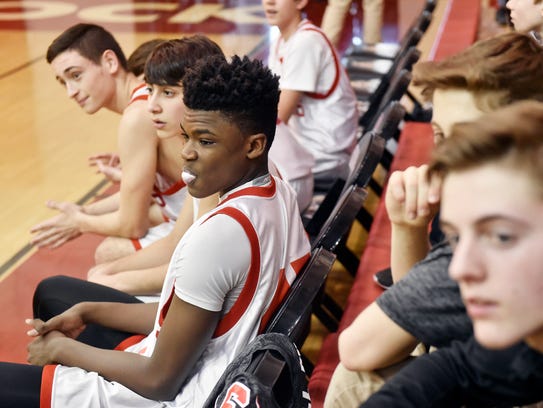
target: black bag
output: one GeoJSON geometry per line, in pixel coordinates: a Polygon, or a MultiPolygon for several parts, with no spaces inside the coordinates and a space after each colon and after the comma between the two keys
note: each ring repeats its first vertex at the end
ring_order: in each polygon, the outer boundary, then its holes
{"type": "Polygon", "coordinates": [[[258,336],[248,346],[246,350],[236,357],[234,361],[230,363],[212,391],[203,408],[309,408],[311,404],[307,387],[308,382],[299,351],[292,341],[286,335],[277,333],[267,333],[258,336]]]}

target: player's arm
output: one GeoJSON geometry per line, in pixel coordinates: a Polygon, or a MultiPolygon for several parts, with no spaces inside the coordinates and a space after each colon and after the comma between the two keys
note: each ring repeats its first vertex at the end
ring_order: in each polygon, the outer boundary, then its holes
{"type": "Polygon", "coordinates": [[[283,123],[287,124],[291,116],[296,113],[299,103],[302,97],[303,93],[299,91],[287,89],[283,89],[285,90],[281,90],[279,103],[278,108],[278,117],[283,123]]]}
{"type": "MultiPolygon", "coordinates": [[[[100,349],[84,344],[55,332],[40,337],[36,340],[34,355],[39,354],[39,350],[50,353],[50,361],[60,363],[67,366],[75,366],[98,373],[109,380],[118,382],[145,397],[156,400],[171,400],[176,396],[186,377],[210,340],[219,318],[219,312],[211,312],[186,303],[174,295],[162,327],[154,352],[151,357],[126,352],[100,349]]],[[[135,325],[128,324],[124,326],[111,320],[122,319],[128,321],[128,317],[132,315],[134,321],[142,320],[143,316],[134,316],[131,312],[139,310],[145,313],[147,304],[121,306],[140,306],[128,308],[119,307],[114,311],[106,303],[104,308],[93,308],[92,315],[86,315],[87,320],[106,322],[128,329],[135,329],[135,325]]],[[[146,320],[149,314],[145,314],[146,320]]]]}
{"type": "Polygon", "coordinates": [[[82,206],[82,211],[89,215],[99,215],[111,212],[118,210],[120,202],[120,192],[115,193],[96,201],[82,206]]]}
{"type": "Polygon", "coordinates": [[[157,138],[152,122],[144,109],[146,105],[144,101],[136,101],[125,110],[119,126],[119,150],[121,161],[123,165],[123,177],[120,189],[120,202],[118,211],[96,217],[80,214],[79,221],[82,232],[95,232],[103,235],[133,238],[138,238],[144,235],[152,223],[149,219],[149,212],[152,190],[155,178],[157,138]]]}
{"type": "Polygon", "coordinates": [[[407,358],[414,349],[418,343],[417,339],[398,325],[383,312],[375,301],[359,314],[350,326],[340,333],[338,343],[340,358],[341,363],[348,369],[354,371],[371,371],[389,366],[407,358]]]}
{"type": "Polygon", "coordinates": [[[238,286],[249,269],[251,254],[249,241],[241,225],[226,215],[217,215],[200,225],[183,245],[177,259],[171,261],[176,269],[172,271],[181,283],[176,286],[171,302],[161,328],[153,354],[149,358],[131,353],[105,351],[82,345],[70,339],[55,337],[51,356],[63,364],[79,366],[87,370],[96,371],[108,379],[119,382],[145,397],[160,400],[169,400],[175,397],[187,375],[209,342],[216,327],[227,295],[238,286]],[[192,303],[185,301],[189,297],[192,303]],[[222,274],[215,273],[220,269],[222,274]]]}

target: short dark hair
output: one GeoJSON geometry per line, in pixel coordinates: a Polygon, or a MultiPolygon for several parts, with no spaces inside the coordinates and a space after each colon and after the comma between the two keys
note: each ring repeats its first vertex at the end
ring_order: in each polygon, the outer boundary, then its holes
{"type": "Polygon", "coordinates": [[[47,49],[46,59],[49,64],[60,54],[69,50],[75,50],[84,57],[90,60],[96,64],[99,64],[103,53],[107,50],[113,51],[117,57],[123,69],[127,70],[127,60],[120,46],[111,33],[106,30],[102,27],[94,24],[89,24],[79,23],[67,29],[54,40],[47,49]]]}
{"type": "Polygon", "coordinates": [[[253,134],[264,133],[267,138],[267,150],[271,146],[275,133],[279,96],[279,79],[259,60],[251,60],[247,57],[232,56],[231,63],[222,58],[212,57],[201,60],[192,68],[188,69],[183,81],[184,101],[186,107],[193,110],[218,111],[238,126],[242,133],[246,136],[253,134]]]}
{"type": "Polygon", "coordinates": [[[214,42],[208,38],[202,35],[194,35],[192,36],[165,41],[153,49],[145,65],[145,80],[148,84],[167,85],[174,86],[179,85],[187,69],[192,66],[200,59],[213,55],[226,59],[220,47],[214,42]]]}
{"type": "Polygon", "coordinates": [[[135,75],[138,76],[144,73],[145,63],[151,53],[156,46],[165,41],[165,39],[156,38],[145,42],[139,45],[130,55],[127,60],[127,69],[135,75]]]}

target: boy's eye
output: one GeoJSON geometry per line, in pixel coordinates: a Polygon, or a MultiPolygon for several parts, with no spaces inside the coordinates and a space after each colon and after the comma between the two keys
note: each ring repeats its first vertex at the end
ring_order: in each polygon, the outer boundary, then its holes
{"type": "Polygon", "coordinates": [[[458,233],[450,232],[449,233],[445,233],[445,238],[453,250],[455,249],[455,248],[458,244],[460,237],[458,233]]]}
{"type": "Polygon", "coordinates": [[[510,244],[514,242],[515,238],[513,234],[502,232],[494,232],[490,231],[490,232],[484,234],[485,239],[486,239],[491,243],[494,245],[499,246],[505,246],[510,244]]]}

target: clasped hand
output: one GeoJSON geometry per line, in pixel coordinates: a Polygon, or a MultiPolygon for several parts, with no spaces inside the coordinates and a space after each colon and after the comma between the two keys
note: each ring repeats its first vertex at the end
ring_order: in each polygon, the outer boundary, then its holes
{"type": "Polygon", "coordinates": [[[51,364],[56,362],[52,354],[52,343],[59,338],[70,338],[74,339],[79,336],[86,326],[80,314],[72,308],[59,315],[52,318],[45,322],[40,319],[26,319],[25,323],[32,327],[26,334],[33,338],[27,347],[28,355],[27,359],[29,363],[42,366],[47,364],[51,364]]]}

